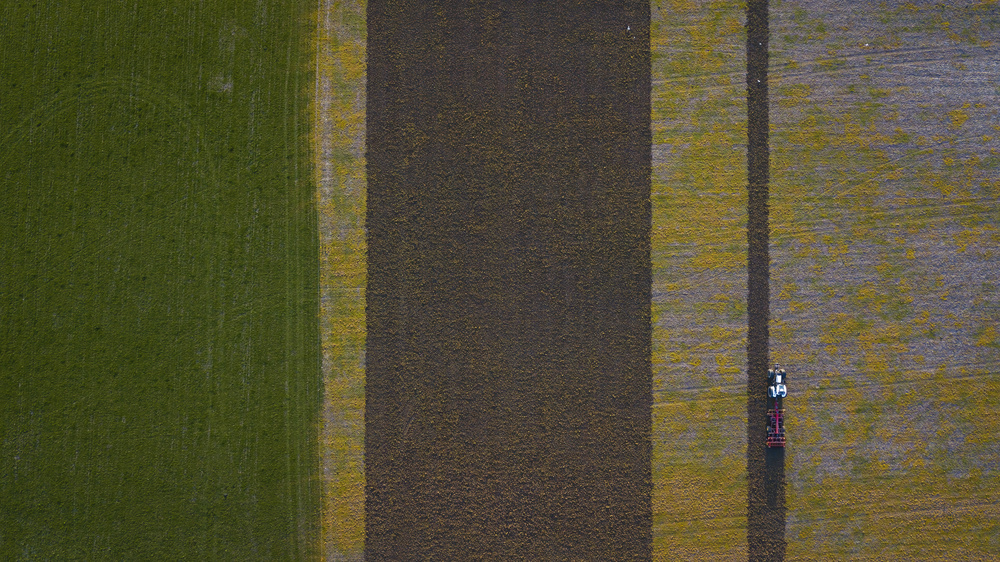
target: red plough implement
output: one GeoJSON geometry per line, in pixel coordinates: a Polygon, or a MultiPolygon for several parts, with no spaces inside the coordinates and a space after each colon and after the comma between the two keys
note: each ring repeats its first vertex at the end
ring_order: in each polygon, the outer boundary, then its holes
{"type": "Polygon", "coordinates": [[[784,409],[773,408],[767,411],[768,418],[767,435],[766,443],[769,448],[774,447],[785,447],[786,441],[784,423],[784,409]]]}

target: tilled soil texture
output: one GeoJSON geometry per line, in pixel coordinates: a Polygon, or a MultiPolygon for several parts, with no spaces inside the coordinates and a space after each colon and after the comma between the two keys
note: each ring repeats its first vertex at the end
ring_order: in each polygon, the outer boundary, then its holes
{"type": "Polygon", "coordinates": [[[5,2],[0,9],[0,196],[2,200],[0,320],[0,560],[200,560],[313,559],[318,545],[317,426],[319,383],[316,222],[306,134],[308,73],[306,10],[297,2],[228,3],[224,6],[152,1],[131,2],[5,2]]]}
{"type": "Polygon", "coordinates": [[[642,560],[651,557],[650,466],[650,135],[649,4],[643,1],[514,3],[369,2],[367,99],[368,253],[365,443],[366,495],[366,556],[376,559],[529,559],[642,560]]]}
{"type": "Polygon", "coordinates": [[[787,475],[788,559],[989,559],[1000,549],[997,521],[1000,484],[997,406],[1000,399],[997,267],[1000,122],[998,118],[1000,9],[996,2],[800,2],[771,3],[771,73],[772,359],[789,370],[787,475]]]}

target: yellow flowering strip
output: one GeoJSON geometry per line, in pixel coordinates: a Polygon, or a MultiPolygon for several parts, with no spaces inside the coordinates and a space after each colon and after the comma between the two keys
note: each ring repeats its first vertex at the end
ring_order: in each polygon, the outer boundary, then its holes
{"type": "Polygon", "coordinates": [[[364,544],[364,378],[366,247],[364,223],[366,199],[365,157],[365,54],[366,50],[365,1],[319,0],[316,15],[315,56],[315,93],[313,100],[312,144],[315,164],[320,237],[321,325],[323,371],[325,394],[320,430],[323,496],[322,530],[324,558],[334,560],[362,560],[364,544]]]}

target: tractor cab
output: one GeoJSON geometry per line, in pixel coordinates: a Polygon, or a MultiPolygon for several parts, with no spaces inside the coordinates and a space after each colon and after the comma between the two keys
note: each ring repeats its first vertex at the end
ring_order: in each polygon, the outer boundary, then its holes
{"type": "Polygon", "coordinates": [[[775,365],[775,368],[768,370],[769,378],[768,394],[769,398],[784,398],[787,394],[787,389],[786,385],[787,375],[785,370],[775,365]]]}

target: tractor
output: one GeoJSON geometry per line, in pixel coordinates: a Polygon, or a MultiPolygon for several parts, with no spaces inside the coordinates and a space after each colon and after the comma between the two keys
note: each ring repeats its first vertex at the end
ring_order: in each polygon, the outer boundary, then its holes
{"type": "Polygon", "coordinates": [[[786,382],[788,374],[776,364],[773,369],[769,369],[768,373],[769,379],[768,393],[767,428],[766,444],[768,448],[782,448],[786,445],[784,410],[782,406],[782,400],[787,394],[786,382]]]}

